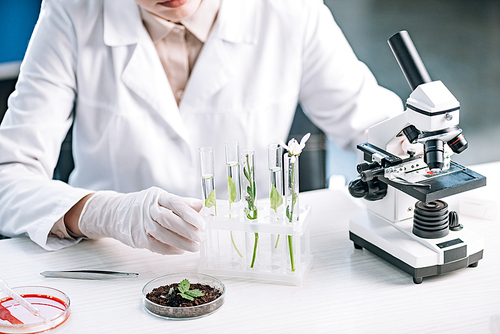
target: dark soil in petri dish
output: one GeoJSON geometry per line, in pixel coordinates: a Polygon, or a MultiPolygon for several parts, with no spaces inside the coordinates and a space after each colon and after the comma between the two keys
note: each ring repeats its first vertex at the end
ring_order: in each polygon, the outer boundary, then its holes
{"type": "Polygon", "coordinates": [[[191,301],[181,297],[178,293],[178,282],[173,284],[167,285],[156,288],[146,295],[146,298],[152,302],[159,305],[171,307],[191,307],[209,303],[215,300],[221,296],[222,292],[208,285],[198,284],[198,283],[190,285],[190,289],[198,289],[203,292],[204,296],[196,297],[191,301]],[[170,294],[171,287],[174,289],[174,293],[170,294]]]}

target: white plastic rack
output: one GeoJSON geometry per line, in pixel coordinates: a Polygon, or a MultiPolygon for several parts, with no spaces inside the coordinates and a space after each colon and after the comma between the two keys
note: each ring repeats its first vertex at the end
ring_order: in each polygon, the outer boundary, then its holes
{"type": "Polygon", "coordinates": [[[205,216],[207,238],[201,245],[199,272],[219,276],[239,277],[295,285],[300,286],[312,265],[312,255],[310,249],[310,235],[309,222],[311,214],[311,206],[299,207],[299,220],[291,224],[283,212],[275,213],[265,201],[258,201],[258,218],[254,220],[246,219],[241,202],[238,208],[234,203],[229,211],[227,201],[217,201],[217,216],[205,216]],[[258,235],[257,246],[255,247],[256,234],[258,235]],[[292,266],[291,253],[293,254],[293,271],[292,266]]]}

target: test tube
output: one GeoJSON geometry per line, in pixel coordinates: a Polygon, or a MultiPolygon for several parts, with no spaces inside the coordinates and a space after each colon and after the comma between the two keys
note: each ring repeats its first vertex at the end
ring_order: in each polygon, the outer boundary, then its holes
{"type": "Polygon", "coordinates": [[[229,209],[231,214],[235,214],[232,209],[237,209],[239,203],[241,199],[240,169],[239,164],[239,145],[237,141],[230,141],[225,144],[226,167],[227,177],[228,197],[229,209]]]}
{"type": "Polygon", "coordinates": [[[216,195],[214,173],[214,160],[213,149],[210,147],[201,147],[199,150],[200,155],[201,167],[202,194],[203,198],[204,214],[208,215],[217,216],[216,203],[216,195]]]}
{"type": "Polygon", "coordinates": [[[217,217],[216,202],[216,196],[214,172],[214,158],[213,149],[210,147],[202,147],[199,149],[201,166],[201,181],[203,201],[203,207],[201,212],[200,212],[207,222],[206,235],[206,239],[202,247],[207,261],[215,263],[220,263],[220,254],[218,230],[211,229],[208,223],[217,217]]]}
{"type": "Polygon", "coordinates": [[[271,214],[275,215],[283,211],[283,183],[282,160],[282,147],[278,144],[268,144],[268,167],[270,180],[269,189],[270,202],[271,214]]]}
{"type": "MultiPolygon", "coordinates": [[[[243,150],[240,155],[240,167],[242,175],[242,183],[243,194],[245,201],[244,216],[246,221],[253,221],[257,220],[258,212],[256,201],[256,188],[255,181],[254,158],[254,150],[243,150]]],[[[255,233],[246,232],[247,245],[246,250],[250,268],[255,268],[253,267],[259,264],[258,245],[259,234],[257,229],[255,233]]]]}
{"type": "Polygon", "coordinates": [[[290,156],[287,152],[284,156],[285,184],[285,194],[287,210],[287,220],[291,223],[295,223],[299,218],[299,156],[290,156]]]}
{"type": "Polygon", "coordinates": [[[243,150],[240,155],[240,166],[242,177],[241,187],[244,191],[245,205],[245,215],[247,219],[253,220],[257,219],[256,191],[255,177],[254,164],[254,150],[243,150]]]}
{"type": "MultiPolygon", "coordinates": [[[[273,143],[268,145],[268,166],[270,183],[269,184],[270,214],[269,218],[271,222],[281,222],[280,219],[282,219],[284,211],[283,188],[282,147],[278,144],[273,143]]],[[[270,234],[271,252],[271,270],[280,270],[284,265],[286,261],[284,249],[286,242],[286,238],[284,235],[280,242],[281,235],[277,234],[270,234]]]]}
{"type": "MultiPolygon", "coordinates": [[[[236,141],[230,141],[225,144],[226,167],[227,177],[228,200],[229,210],[229,218],[239,218],[239,212],[241,196],[240,171],[239,160],[239,143],[236,141]]],[[[231,250],[231,262],[233,266],[239,266],[243,264],[243,256],[238,246],[244,245],[245,236],[244,232],[234,232],[230,230],[230,236],[232,245],[231,250]]]]}
{"type": "MultiPolygon", "coordinates": [[[[288,153],[284,155],[285,183],[286,212],[287,222],[294,224],[299,220],[299,161],[298,156],[290,156],[288,153]]],[[[290,269],[293,273],[295,270],[295,259],[300,260],[295,253],[293,242],[293,235],[288,235],[287,237],[289,253],[290,269]]]]}

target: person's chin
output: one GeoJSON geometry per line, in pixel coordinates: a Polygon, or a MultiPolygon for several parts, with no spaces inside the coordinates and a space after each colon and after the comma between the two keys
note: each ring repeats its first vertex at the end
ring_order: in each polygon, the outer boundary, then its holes
{"type": "Polygon", "coordinates": [[[158,5],[168,8],[178,8],[184,5],[189,1],[187,0],[169,0],[167,1],[166,1],[158,3],[158,5]]]}

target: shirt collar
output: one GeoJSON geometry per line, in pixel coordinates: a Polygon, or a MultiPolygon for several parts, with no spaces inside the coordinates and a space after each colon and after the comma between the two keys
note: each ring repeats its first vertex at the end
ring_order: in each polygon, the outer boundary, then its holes
{"type": "MultiPolygon", "coordinates": [[[[207,40],[208,36],[213,25],[220,7],[221,0],[202,0],[197,10],[190,16],[180,21],[180,22],[187,29],[199,40],[203,43],[207,40]]],[[[154,43],[160,40],[170,33],[176,24],[153,14],[140,7],[143,22],[154,43]]]]}

